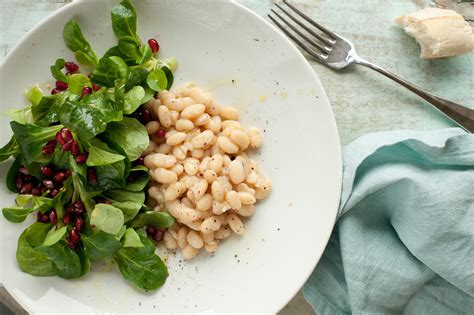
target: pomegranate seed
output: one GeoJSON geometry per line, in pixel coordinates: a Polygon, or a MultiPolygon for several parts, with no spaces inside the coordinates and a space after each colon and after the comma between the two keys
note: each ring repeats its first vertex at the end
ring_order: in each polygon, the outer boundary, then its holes
{"type": "Polygon", "coordinates": [[[79,70],[79,66],[75,63],[70,61],[68,62],[66,62],[65,65],[66,70],[69,72],[75,73],[76,72],[79,70]]]}
{"type": "Polygon", "coordinates": [[[92,88],[94,91],[97,91],[101,89],[101,86],[94,84],[93,83],[92,88]]]}
{"type": "Polygon", "coordinates": [[[68,247],[73,250],[75,250],[77,246],[77,243],[73,242],[70,237],[67,237],[66,239],[68,247]]]}
{"type": "Polygon", "coordinates": [[[29,175],[29,172],[26,167],[23,166],[19,168],[18,171],[20,173],[24,175],[29,175]]]}
{"type": "Polygon", "coordinates": [[[23,180],[21,174],[18,174],[16,178],[16,187],[18,191],[20,191],[23,185],[23,180]]]}
{"type": "Polygon", "coordinates": [[[146,228],[146,232],[148,236],[153,237],[154,237],[154,236],[156,232],[156,228],[153,226],[149,226],[146,228]]]}
{"type": "Polygon", "coordinates": [[[66,213],[63,217],[62,220],[63,218],[63,222],[65,225],[69,225],[71,222],[71,215],[70,213],[66,213]]]}
{"type": "Polygon", "coordinates": [[[51,221],[49,221],[50,219],[48,214],[42,214],[41,217],[41,222],[45,223],[49,223],[51,221]]]}
{"type": "Polygon", "coordinates": [[[153,39],[149,39],[148,41],[148,45],[149,45],[153,54],[157,53],[158,52],[160,47],[157,41],[158,40],[153,39]]]}
{"type": "Polygon", "coordinates": [[[85,152],[77,156],[75,160],[76,160],[76,163],[80,164],[84,164],[87,160],[88,156],[88,152],[85,152]]]}
{"type": "Polygon", "coordinates": [[[78,142],[74,141],[72,143],[71,149],[71,153],[75,156],[77,156],[79,153],[79,146],[78,142]]]}
{"type": "Polygon", "coordinates": [[[29,194],[31,191],[33,187],[34,186],[30,183],[27,183],[22,186],[20,190],[20,194],[29,194]]]}
{"type": "Polygon", "coordinates": [[[61,183],[65,180],[66,176],[66,175],[63,171],[59,171],[54,175],[53,180],[53,181],[57,183],[61,183]]]}
{"type": "Polygon", "coordinates": [[[160,130],[159,128],[156,132],[156,136],[160,138],[165,138],[166,134],[166,131],[165,130],[160,128],[160,130]]]}
{"type": "Polygon", "coordinates": [[[155,241],[158,242],[162,240],[164,233],[164,231],[159,229],[157,229],[154,236],[155,241]]]}
{"type": "Polygon", "coordinates": [[[56,140],[50,140],[47,144],[43,146],[42,151],[43,154],[45,154],[49,155],[53,153],[56,145],[56,140]]]}
{"type": "Polygon", "coordinates": [[[85,209],[83,202],[79,199],[75,201],[73,205],[74,212],[77,214],[81,214],[84,213],[85,209]]]}
{"type": "Polygon", "coordinates": [[[32,181],[33,179],[34,178],[30,175],[25,175],[24,178],[24,182],[28,183],[32,181]]]}
{"type": "Polygon", "coordinates": [[[66,143],[71,142],[73,139],[71,131],[68,128],[64,127],[56,134],[56,139],[58,143],[62,146],[66,143]]]}
{"type": "Polygon", "coordinates": [[[42,182],[45,187],[45,188],[50,189],[50,190],[54,188],[54,185],[52,180],[48,179],[44,179],[43,182],[42,182]]]}
{"type": "Polygon", "coordinates": [[[41,190],[41,188],[34,188],[31,190],[31,194],[35,196],[40,196],[42,195],[41,190]]]}
{"type": "Polygon", "coordinates": [[[87,86],[86,86],[82,89],[81,96],[82,97],[87,94],[92,94],[92,88],[91,88],[87,86]]]}
{"type": "Polygon", "coordinates": [[[57,218],[58,220],[56,210],[53,208],[49,213],[49,219],[52,224],[56,224],[57,222],[57,218]]]}
{"type": "Polygon", "coordinates": [[[68,169],[65,174],[67,179],[68,178],[71,176],[72,176],[72,171],[69,169],[68,169]]]}
{"type": "Polygon", "coordinates": [[[70,231],[69,235],[70,239],[75,243],[77,243],[79,241],[81,237],[80,238],[80,233],[75,229],[77,228],[74,228],[70,231]]]}
{"type": "Polygon", "coordinates": [[[42,214],[39,210],[37,213],[37,222],[43,222],[41,221],[42,215],[42,214]]]}
{"type": "Polygon", "coordinates": [[[57,80],[59,81],[56,81],[56,89],[60,91],[64,91],[64,90],[68,89],[68,84],[65,82],[61,81],[57,80]]]}
{"type": "Polygon", "coordinates": [[[47,178],[52,177],[54,173],[54,169],[50,166],[42,166],[40,169],[42,174],[47,178]]]}
{"type": "Polygon", "coordinates": [[[51,95],[54,95],[62,91],[58,90],[60,89],[55,88],[51,90],[51,95]]]}
{"type": "Polygon", "coordinates": [[[80,232],[82,231],[84,224],[84,219],[79,217],[77,218],[76,219],[74,225],[76,230],[80,232]]]}
{"type": "Polygon", "coordinates": [[[42,195],[46,193],[48,191],[48,187],[47,189],[44,185],[41,189],[41,193],[42,195]]]}
{"type": "Polygon", "coordinates": [[[59,190],[57,189],[53,189],[50,193],[50,197],[54,198],[59,192],[59,190]]]}
{"type": "Polygon", "coordinates": [[[87,178],[89,182],[93,183],[97,182],[97,175],[95,169],[91,168],[88,168],[87,171],[87,178]]]}
{"type": "Polygon", "coordinates": [[[62,145],[62,149],[65,151],[71,151],[73,145],[73,141],[68,141],[70,142],[67,142],[62,145]]]}
{"type": "Polygon", "coordinates": [[[134,165],[144,165],[144,157],[142,156],[140,157],[136,160],[134,161],[134,165]]]}
{"type": "Polygon", "coordinates": [[[143,124],[145,124],[151,121],[152,120],[152,116],[151,112],[147,109],[143,107],[140,107],[136,115],[138,120],[143,124]]]}

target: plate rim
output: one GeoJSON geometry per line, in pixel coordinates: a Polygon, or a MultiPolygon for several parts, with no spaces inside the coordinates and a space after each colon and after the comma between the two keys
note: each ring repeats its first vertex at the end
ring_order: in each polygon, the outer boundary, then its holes
{"type": "MultiPolygon", "coordinates": [[[[311,73],[313,83],[319,86],[323,92],[320,98],[327,106],[331,115],[331,119],[330,123],[332,136],[337,144],[333,148],[337,166],[338,166],[334,176],[336,179],[336,200],[332,200],[334,209],[332,215],[331,221],[332,223],[331,232],[325,236],[324,241],[325,246],[322,252],[318,252],[312,269],[307,273],[305,273],[303,282],[291,293],[288,298],[283,301],[278,301],[273,307],[273,313],[277,313],[283,309],[297,294],[301,290],[320,260],[328,243],[336,222],[342,189],[343,168],[342,151],[340,140],[340,136],[333,109],[330,102],[325,89],[320,80],[318,75],[309,62],[302,53],[290,39],[274,25],[257,13],[244,5],[234,0],[209,0],[207,1],[226,2],[245,12],[271,28],[274,33],[278,34],[279,38],[291,46],[292,51],[297,55],[299,60],[311,73]]],[[[86,3],[89,1],[81,0],[71,0],[73,1],[61,7],[45,17],[33,27],[22,37],[15,43],[7,54],[0,63],[0,71],[23,42],[28,40],[35,32],[50,20],[67,10],[71,10],[82,3],[86,3]]],[[[26,311],[34,313],[14,291],[5,286],[4,287],[7,291],[26,311]]]]}

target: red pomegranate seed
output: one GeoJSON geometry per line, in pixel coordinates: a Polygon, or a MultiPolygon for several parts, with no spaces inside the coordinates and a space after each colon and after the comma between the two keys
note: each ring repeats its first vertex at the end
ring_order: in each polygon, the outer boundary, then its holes
{"type": "Polygon", "coordinates": [[[76,219],[74,223],[75,229],[80,232],[82,231],[84,224],[84,219],[80,217],[76,218],[76,219]]]}
{"type": "Polygon", "coordinates": [[[57,222],[57,218],[58,220],[56,210],[53,208],[49,213],[49,219],[52,224],[56,224],[57,222]]]}
{"type": "Polygon", "coordinates": [[[68,128],[64,127],[56,134],[56,139],[58,143],[62,146],[66,143],[71,142],[73,139],[71,131],[68,128]]]}
{"type": "Polygon", "coordinates": [[[79,150],[79,146],[78,142],[74,141],[72,143],[71,149],[71,153],[75,156],[76,156],[80,153],[79,150]]]}
{"type": "Polygon", "coordinates": [[[134,161],[134,165],[144,165],[144,157],[142,156],[140,157],[136,160],[134,161]]]}
{"type": "Polygon", "coordinates": [[[93,91],[97,91],[101,89],[101,86],[94,84],[92,86],[93,91]]]}
{"type": "Polygon", "coordinates": [[[97,182],[97,175],[95,169],[91,168],[88,168],[87,171],[87,178],[89,182],[93,183],[97,182]]]}
{"type": "Polygon", "coordinates": [[[157,229],[154,236],[155,241],[158,242],[162,240],[164,233],[164,231],[159,229],[157,229]]]}
{"type": "Polygon", "coordinates": [[[39,210],[37,213],[37,222],[43,222],[41,221],[42,215],[42,214],[39,210]]]}
{"type": "Polygon", "coordinates": [[[53,153],[56,145],[56,140],[50,140],[47,144],[43,146],[42,151],[43,154],[45,154],[49,155],[53,153]]]}
{"type": "Polygon", "coordinates": [[[70,151],[72,150],[73,142],[74,141],[70,141],[68,142],[67,142],[62,145],[62,149],[65,151],[70,151]]]}
{"type": "Polygon", "coordinates": [[[49,215],[47,214],[42,214],[41,217],[41,222],[45,223],[49,223],[50,221],[49,215]]]}
{"type": "Polygon", "coordinates": [[[165,130],[160,128],[160,130],[159,128],[156,132],[156,136],[160,138],[165,138],[166,134],[166,131],[165,130]]]}
{"type": "Polygon", "coordinates": [[[70,237],[67,237],[66,239],[68,247],[73,250],[75,250],[77,246],[77,243],[72,241],[70,237]]]}
{"type": "Polygon", "coordinates": [[[30,183],[27,183],[22,186],[20,190],[20,194],[29,194],[31,191],[33,187],[34,186],[30,183]]]}
{"type": "Polygon", "coordinates": [[[153,54],[157,53],[158,52],[160,47],[157,41],[158,40],[153,39],[149,39],[148,41],[148,45],[149,45],[153,54]]]}
{"type": "Polygon", "coordinates": [[[74,212],[77,214],[81,214],[84,213],[85,209],[83,202],[79,199],[75,201],[73,205],[74,212]]]}
{"type": "Polygon", "coordinates": [[[66,176],[65,172],[61,171],[59,171],[54,175],[53,180],[53,181],[57,183],[61,183],[65,180],[66,176]]]}
{"type": "Polygon", "coordinates": [[[47,166],[41,166],[41,168],[40,169],[42,174],[47,178],[52,177],[54,173],[54,169],[50,166],[46,165],[47,166]]]}
{"type": "Polygon", "coordinates": [[[68,169],[65,174],[67,179],[68,178],[71,176],[72,176],[72,171],[69,169],[68,169]]]}
{"type": "Polygon", "coordinates": [[[75,243],[77,243],[79,241],[81,237],[80,238],[80,233],[75,229],[77,228],[74,228],[70,231],[69,235],[70,239],[75,243]]]}
{"type": "Polygon", "coordinates": [[[60,89],[55,88],[51,90],[51,95],[54,95],[62,91],[58,90],[60,89]]]}
{"type": "Polygon", "coordinates": [[[56,81],[56,89],[60,91],[64,91],[64,90],[68,89],[68,84],[65,82],[61,81],[57,80],[59,81],[56,81]]]}
{"type": "Polygon", "coordinates": [[[41,188],[34,188],[31,190],[31,194],[35,196],[40,196],[42,195],[41,190],[41,188]]]}
{"type": "Polygon", "coordinates": [[[91,88],[87,86],[86,86],[82,89],[81,96],[82,97],[87,94],[92,94],[92,88],[91,88]]]}
{"type": "Polygon", "coordinates": [[[75,63],[70,61],[65,63],[65,67],[67,71],[73,73],[78,72],[79,68],[79,66],[75,63]]]}
{"type": "Polygon", "coordinates": [[[140,107],[137,112],[136,116],[139,121],[143,124],[145,124],[151,121],[152,120],[152,116],[151,112],[147,109],[143,107],[140,107]]]}
{"type": "Polygon", "coordinates": [[[75,160],[76,160],[76,163],[80,164],[84,164],[87,160],[88,156],[88,152],[85,152],[77,156],[75,160]]]}
{"type": "Polygon", "coordinates": [[[50,190],[54,188],[54,185],[52,180],[48,179],[44,179],[42,182],[45,188],[49,189],[50,190]]]}
{"type": "Polygon", "coordinates": [[[147,226],[146,231],[147,235],[153,238],[154,238],[154,236],[156,232],[156,228],[153,226],[147,226]]]}
{"type": "Polygon", "coordinates": [[[48,187],[47,189],[44,185],[41,189],[41,193],[42,195],[46,193],[48,191],[48,187]]]}
{"type": "Polygon", "coordinates": [[[57,189],[53,189],[50,193],[50,197],[53,198],[59,193],[59,190],[57,189]]]}
{"type": "Polygon", "coordinates": [[[63,217],[62,220],[63,218],[63,222],[65,225],[69,225],[71,222],[71,215],[70,213],[66,213],[63,217]]]}
{"type": "Polygon", "coordinates": [[[23,180],[21,174],[18,174],[16,178],[16,187],[18,191],[20,191],[23,185],[23,180]]]}

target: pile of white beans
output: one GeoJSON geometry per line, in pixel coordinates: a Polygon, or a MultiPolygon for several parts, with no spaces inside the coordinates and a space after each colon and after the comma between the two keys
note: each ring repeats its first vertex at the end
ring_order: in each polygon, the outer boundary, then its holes
{"type": "Polygon", "coordinates": [[[189,83],[174,92],[166,91],[159,92],[158,99],[153,99],[144,106],[154,115],[156,120],[147,123],[146,127],[151,139],[149,147],[144,153],[144,165],[150,169],[152,180],[148,190],[149,196],[158,202],[154,211],[166,211],[178,221],[164,233],[163,242],[168,249],[182,249],[183,258],[190,259],[196,256],[202,247],[210,253],[215,252],[220,241],[230,236],[232,232],[241,235],[245,233],[245,228],[241,218],[252,216],[255,212],[255,202],[264,198],[271,192],[272,182],[263,175],[258,165],[244,153],[247,149],[261,147],[263,138],[260,130],[256,128],[245,129],[239,121],[239,114],[233,106],[218,106],[210,94],[189,83]],[[166,130],[166,136],[161,138],[156,135],[159,129],[166,130]]]}

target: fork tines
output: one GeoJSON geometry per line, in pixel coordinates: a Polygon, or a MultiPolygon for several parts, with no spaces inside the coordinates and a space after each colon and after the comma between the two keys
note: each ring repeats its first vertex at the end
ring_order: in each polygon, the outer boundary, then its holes
{"type": "Polygon", "coordinates": [[[277,21],[272,15],[268,15],[272,22],[305,51],[316,59],[321,61],[327,58],[330,51],[338,36],[309,17],[287,1],[288,0],[283,0],[283,3],[294,13],[290,13],[288,9],[283,7],[277,3],[274,5],[289,18],[286,18],[276,10],[271,9],[271,11],[281,22],[277,21]],[[296,25],[300,27],[299,29],[296,25]]]}

